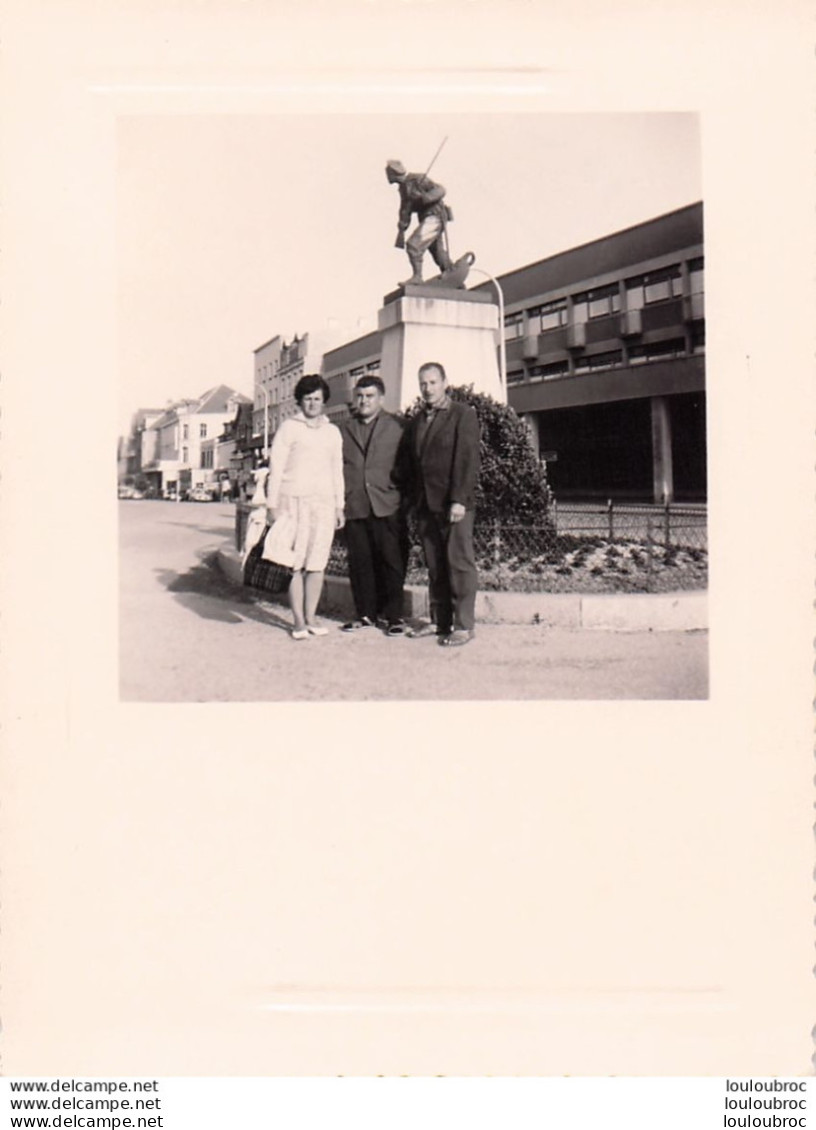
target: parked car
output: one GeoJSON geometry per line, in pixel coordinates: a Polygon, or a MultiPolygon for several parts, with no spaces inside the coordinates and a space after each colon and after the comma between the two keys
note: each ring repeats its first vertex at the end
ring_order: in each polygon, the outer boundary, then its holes
{"type": "Polygon", "coordinates": [[[192,490],[189,495],[189,501],[200,502],[212,502],[214,497],[211,491],[203,487],[197,487],[192,490]]]}

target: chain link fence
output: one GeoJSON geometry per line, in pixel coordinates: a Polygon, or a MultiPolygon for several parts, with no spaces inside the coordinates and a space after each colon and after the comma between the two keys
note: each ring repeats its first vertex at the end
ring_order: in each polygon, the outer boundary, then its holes
{"type": "MultiPolygon", "coordinates": [[[[609,504],[571,504],[554,506],[544,522],[526,525],[498,520],[475,522],[474,543],[481,589],[497,591],[590,592],[643,592],[703,589],[707,586],[707,512],[704,506],[609,504]]],[[[427,584],[427,573],[414,523],[409,521],[408,583],[427,584]]],[[[344,532],[336,533],[327,570],[330,575],[348,576],[348,563],[344,532]]],[[[248,506],[239,503],[236,509],[236,547],[242,547],[248,506]]]]}
{"type": "Polygon", "coordinates": [[[651,504],[619,504],[610,500],[602,504],[554,504],[550,515],[559,534],[573,533],[606,537],[610,541],[625,539],[651,539],[654,543],[667,547],[680,547],[707,550],[707,508],[703,505],[668,504],[663,506],[651,504]]]}

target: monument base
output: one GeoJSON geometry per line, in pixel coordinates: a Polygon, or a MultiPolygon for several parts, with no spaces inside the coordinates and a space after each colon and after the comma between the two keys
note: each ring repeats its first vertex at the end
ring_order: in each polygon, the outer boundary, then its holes
{"type": "Polygon", "coordinates": [[[379,312],[379,328],[382,332],[381,375],[386,387],[385,407],[394,412],[412,404],[419,393],[417,374],[421,364],[434,361],[443,365],[451,385],[473,384],[474,391],[488,394],[498,401],[506,402],[506,391],[501,384],[497,350],[499,325],[498,308],[489,293],[445,287],[439,283],[427,284],[407,283],[385,297],[383,306],[379,312]]]}

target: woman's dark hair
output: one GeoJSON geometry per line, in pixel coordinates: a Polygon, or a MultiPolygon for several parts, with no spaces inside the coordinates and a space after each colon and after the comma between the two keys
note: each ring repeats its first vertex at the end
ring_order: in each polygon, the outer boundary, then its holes
{"type": "Polygon", "coordinates": [[[294,391],[294,397],[299,406],[305,397],[319,390],[322,391],[324,404],[328,402],[330,398],[330,389],[328,384],[324,378],[318,374],[308,374],[301,377],[296,384],[294,391]]]}

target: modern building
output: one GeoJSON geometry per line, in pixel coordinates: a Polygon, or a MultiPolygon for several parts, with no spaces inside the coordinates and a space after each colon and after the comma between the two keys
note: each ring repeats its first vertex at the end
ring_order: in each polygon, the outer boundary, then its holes
{"type": "MultiPolygon", "coordinates": [[[[532,438],[548,467],[548,477],[556,498],[664,501],[706,499],[705,331],[702,203],[696,203],[499,276],[505,304],[504,329],[509,403],[529,423],[532,438]]],[[[365,371],[379,371],[382,335],[375,331],[325,353],[323,372],[333,390],[329,413],[337,418],[347,412],[354,381],[365,371]]],[[[449,374],[453,383],[467,383],[467,374],[449,374]]],[[[473,289],[495,291],[489,281],[473,289]]]]}
{"type": "Polygon", "coordinates": [[[626,498],[651,501],[702,500],[706,495],[705,331],[704,304],[703,208],[699,202],[499,277],[505,303],[505,341],[509,403],[530,421],[542,457],[547,461],[549,481],[557,498],[626,498]]]}
{"type": "Polygon", "coordinates": [[[352,401],[352,390],[359,377],[370,374],[379,375],[380,371],[382,343],[382,332],[375,331],[324,353],[322,373],[330,388],[330,398],[326,413],[335,423],[349,414],[349,407],[352,401]]]}

